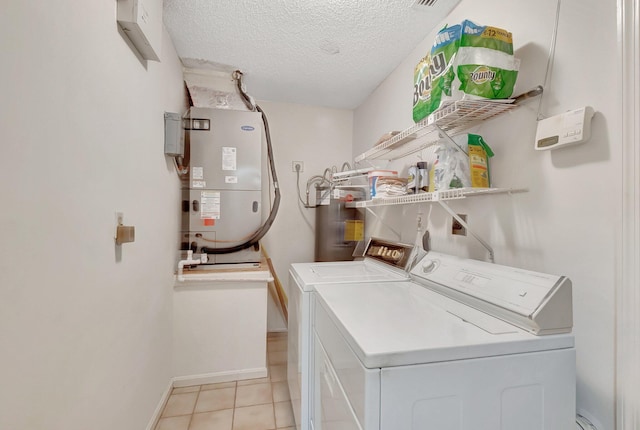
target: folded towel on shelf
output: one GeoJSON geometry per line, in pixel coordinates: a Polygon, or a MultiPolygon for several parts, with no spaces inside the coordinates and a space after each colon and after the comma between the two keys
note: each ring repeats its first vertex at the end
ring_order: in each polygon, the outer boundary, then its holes
{"type": "Polygon", "coordinates": [[[374,190],[372,190],[372,198],[384,198],[401,196],[407,194],[407,179],[403,178],[382,176],[377,178],[374,185],[374,190]]]}

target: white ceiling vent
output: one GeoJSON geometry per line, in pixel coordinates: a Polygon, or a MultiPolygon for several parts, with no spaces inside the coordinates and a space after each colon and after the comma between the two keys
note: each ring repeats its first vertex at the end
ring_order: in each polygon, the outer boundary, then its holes
{"type": "Polygon", "coordinates": [[[416,9],[420,9],[424,7],[430,7],[434,5],[438,0],[415,0],[414,5],[413,3],[412,8],[416,9]]]}

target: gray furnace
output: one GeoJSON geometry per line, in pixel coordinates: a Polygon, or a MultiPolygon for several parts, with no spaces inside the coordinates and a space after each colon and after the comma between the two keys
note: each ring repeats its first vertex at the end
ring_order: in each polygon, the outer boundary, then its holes
{"type": "Polygon", "coordinates": [[[182,191],[182,210],[181,249],[185,251],[191,249],[195,254],[208,253],[209,264],[228,263],[251,263],[260,261],[261,255],[258,245],[230,253],[215,253],[216,249],[233,247],[246,242],[261,227],[262,161],[262,124],[260,112],[195,107],[191,107],[184,118],[185,138],[185,158],[190,158],[188,179],[183,176],[182,191]]]}

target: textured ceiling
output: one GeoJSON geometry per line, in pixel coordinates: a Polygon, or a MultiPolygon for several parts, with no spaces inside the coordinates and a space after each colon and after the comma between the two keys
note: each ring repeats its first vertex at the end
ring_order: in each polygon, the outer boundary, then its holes
{"type": "Polygon", "coordinates": [[[239,69],[244,73],[247,90],[255,99],[352,109],[358,106],[450,11],[460,0],[438,0],[434,6],[411,7],[415,0],[164,0],[164,22],[184,65],[191,68],[212,69],[225,71],[239,69]]]}

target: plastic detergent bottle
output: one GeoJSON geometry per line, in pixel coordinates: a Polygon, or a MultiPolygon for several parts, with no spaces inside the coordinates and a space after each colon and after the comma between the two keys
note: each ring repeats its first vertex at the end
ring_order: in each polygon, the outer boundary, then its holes
{"type": "Polygon", "coordinates": [[[408,170],[408,179],[407,188],[411,193],[415,193],[418,191],[420,180],[418,169],[416,166],[410,166],[408,170]]]}
{"type": "Polygon", "coordinates": [[[427,162],[422,161],[417,163],[417,167],[418,171],[417,176],[417,191],[429,192],[429,185],[430,181],[429,179],[430,173],[427,167],[428,166],[427,162]]]}

